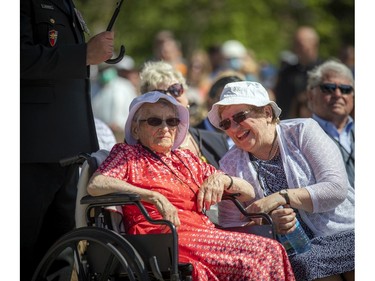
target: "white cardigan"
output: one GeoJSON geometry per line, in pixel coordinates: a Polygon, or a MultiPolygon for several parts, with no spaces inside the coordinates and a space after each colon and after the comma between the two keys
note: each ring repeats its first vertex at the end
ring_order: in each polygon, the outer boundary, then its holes
{"type": "MultiPolygon", "coordinates": [[[[302,218],[316,236],[322,236],[340,232],[354,228],[354,188],[350,186],[341,154],[336,145],[314,120],[310,118],[303,119],[293,119],[281,121],[277,126],[278,142],[288,186],[287,188],[294,188],[305,187],[311,195],[313,206],[313,214],[299,210],[302,218]]],[[[253,185],[257,199],[264,197],[262,190],[258,182],[256,172],[251,163],[247,152],[233,146],[220,161],[220,168],[228,174],[245,179],[253,185]]],[[[243,225],[246,219],[241,219],[241,215],[236,206],[231,201],[222,201],[218,204],[219,212],[219,224],[223,226],[234,226],[243,225]]],[[[245,202],[246,206],[252,202],[245,202]]]]}

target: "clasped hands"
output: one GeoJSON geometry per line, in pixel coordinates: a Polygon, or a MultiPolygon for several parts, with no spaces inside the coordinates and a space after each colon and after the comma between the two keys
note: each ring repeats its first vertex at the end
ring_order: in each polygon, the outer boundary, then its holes
{"type": "Polygon", "coordinates": [[[277,192],[266,197],[257,200],[248,206],[246,207],[246,211],[250,213],[268,213],[271,217],[275,226],[277,234],[287,234],[292,232],[295,230],[296,218],[296,214],[293,209],[288,205],[282,205],[282,202],[278,201],[279,196],[277,192]]]}
{"type": "MultiPolygon", "coordinates": [[[[232,184],[231,188],[229,189],[226,187],[230,186],[234,178],[231,179],[229,176],[221,173],[216,173],[209,176],[202,184],[199,189],[197,193],[197,211],[201,213],[204,209],[209,210],[211,206],[221,201],[224,192],[234,194],[232,193],[238,194],[237,199],[241,201],[249,201],[254,199],[254,191],[251,185],[246,182],[242,180],[235,179],[238,184],[232,184]]],[[[180,226],[180,221],[178,217],[178,210],[166,197],[161,194],[157,194],[157,199],[155,205],[159,212],[163,218],[172,222],[176,227],[180,226]]]]}

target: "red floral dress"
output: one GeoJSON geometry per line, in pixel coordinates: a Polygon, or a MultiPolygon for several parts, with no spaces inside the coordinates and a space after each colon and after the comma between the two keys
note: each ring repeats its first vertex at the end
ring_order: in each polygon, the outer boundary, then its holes
{"type": "MultiPolygon", "coordinates": [[[[177,209],[181,225],[178,229],[179,245],[179,262],[191,262],[194,267],[193,280],[201,281],[208,280],[252,280],[256,281],[265,280],[295,280],[287,255],[282,245],[273,240],[250,234],[230,232],[217,229],[207,216],[197,212],[196,196],[200,185],[208,176],[217,171],[214,167],[201,161],[191,151],[175,149],[170,157],[160,154],[153,154],[140,145],[115,144],[109,156],[98,169],[101,174],[120,179],[136,186],[162,193],[177,209]]],[[[135,234],[161,233],[160,226],[148,224],[136,206],[123,206],[127,232],[135,234]]],[[[143,203],[153,219],[161,219],[161,216],[153,204],[143,203]]]]}

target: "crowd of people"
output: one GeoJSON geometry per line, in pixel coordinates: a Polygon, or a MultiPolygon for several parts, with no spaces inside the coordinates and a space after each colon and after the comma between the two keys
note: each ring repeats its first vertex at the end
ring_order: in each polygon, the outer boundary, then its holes
{"type": "MultiPolygon", "coordinates": [[[[185,91],[190,107],[191,125],[195,126],[203,121],[207,116],[210,100],[209,91],[215,81],[229,71],[235,71],[243,80],[259,82],[266,88],[272,100],[276,101],[283,110],[280,119],[304,117],[311,117],[313,113],[307,104],[307,86],[308,72],[324,61],[319,52],[320,38],[316,29],[310,26],[300,26],[295,32],[290,45],[290,50],[282,51],[279,55],[279,64],[275,65],[265,61],[258,60],[256,53],[250,47],[246,47],[241,41],[229,39],[219,44],[214,44],[205,49],[201,48],[194,50],[188,55],[184,55],[181,43],[171,31],[163,30],[155,34],[152,54],[137,66],[133,63],[128,69],[136,77],[145,63],[149,61],[163,61],[170,64],[183,75],[186,81],[185,91]]],[[[348,66],[354,75],[354,46],[344,46],[338,54],[332,54],[331,58],[336,58],[348,66]]],[[[122,107],[124,112],[128,112],[128,105],[134,97],[134,91],[129,89],[127,105],[122,101],[123,97],[113,97],[112,107],[116,103],[118,108],[122,107]]],[[[105,76],[108,68],[117,71],[119,67],[115,65],[111,67],[106,66],[99,72],[98,76],[105,76]]],[[[135,79],[134,86],[138,95],[140,92],[139,79],[135,79]]],[[[107,85],[103,85],[101,92],[106,92],[107,85]]],[[[96,108],[97,98],[93,98],[94,108],[96,108]]],[[[350,116],[354,117],[354,108],[350,116]]],[[[102,108],[109,107],[103,104],[102,108]]],[[[109,109],[100,109],[105,112],[109,109]]]]}
{"type": "MultiPolygon", "coordinates": [[[[255,193],[254,197],[243,203],[249,212],[265,212],[272,215],[278,232],[282,234],[293,232],[297,218],[311,241],[311,249],[306,253],[288,256],[295,280],[354,280],[354,76],[353,65],[349,66],[337,59],[330,59],[324,62],[319,56],[319,36],[313,27],[301,26],[295,33],[292,51],[286,60],[284,56],[278,71],[265,64],[263,70],[250,49],[246,49],[242,43],[236,40],[227,40],[221,47],[214,49],[222,63],[211,65],[209,53],[201,49],[194,51],[189,60],[185,60],[180,49],[171,61],[164,48],[157,58],[146,61],[139,70],[139,96],[156,90],[170,97],[189,110],[189,127],[183,140],[169,150],[167,156],[158,154],[158,159],[175,164],[173,160],[168,159],[169,155],[186,149],[201,161],[232,176],[244,179],[251,185],[255,193]]],[[[220,195],[213,204],[210,200],[206,214],[211,221],[220,226],[247,225],[247,221],[230,201],[220,201],[220,195]]],[[[101,176],[117,178],[108,168],[115,166],[106,162],[99,170],[90,186],[91,193],[98,194],[122,190],[135,191],[128,185],[134,183],[121,172],[121,189],[113,189],[102,184],[101,176]]],[[[197,268],[194,277],[198,281],[202,276],[215,275],[221,280],[222,276],[217,274],[213,265],[205,264],[209,269],[209,273],[200,271],[200,252],[196,248],[194,258],[182,254],[180,258],[193,263],[197,268]]],[[[123,160],[125,147],[120,148],[118,144],[107,161],[118,161],[121,154],[121,165],[132,165],[132,160],[123,160]]],[[[164,31],[157,35],[159,47],[163,46],[163,40],[176,40],[171,33],[164,31]]],[[[193,221],[188,222],[173,211],[173,220],[179,225],[188,225],[193,221]]],[[[149,125],[166,131],[171,125],[153,125],[143,117],[149,125]]],[[[162,217],[169,218],[164,209],[153,202],[162,217]]],[[[127,144],[144,144],[141,139],[129,142],[133,137],[128,134],[127,144]]],[[[181,178],[189,184],[193,182],[185,173],[181,178]]],[[[158,149],[145,146],[147,150],[159,154],[158,149]]],[[[139,221],[128,229],[144,226],[139,221]]],[[[167,200],[175,200],[161,191],[157,190],[166,196],[167,200]]],[[[186,206],[178,206],[178,210],[186,210],[186,206]]],[[[178,48],[180,44],[174,43],[172,48],[178,48]]],[[[182,168],[175,168],[173,176],[182,168]]],[[[132,123],[128,120],[125,131],[132,123]]],[[[181,227],[179,234],[186,235],[181,227]]],[[[159,114],[150,114],[154,119],[159,114]]],[[[148,234],[147,226],[143,231],[148,234]]]]}
{"type": "MultiPolygon", "coordinates": [[[[99,33],[86,43],[84,39],[85,23],[80,17],[73,17],[77,23],[69,25],[69,15],[75,8],[73,1],[66,0],[65,5],[35,7],[28,1],[23,1],[21,7],[21,211],[21,264],[22,280],[29,280],[38,262],[51,244],[63,234],[74,228],[75,189],[79,174],[79,167],[61,168],[58,160],[84,152],[91,153],[103,148],[111,152],[90,180],[88,192],[93,195],[128,191],[138,193],[152,217],[168,219],[178,228],[179,236],[180,261],[194,264],[193,280],[305,280],[354,281],[354,202],[355,171],[354,90],[354,58],[341,61],[339,55],[325,61],[319,56],[319,34],[313,27],[301,26],[296,30],[291,50],[280,55],[280,66],[257,61],[256,54],[241,42],[231,38],[219,45],[193,51],[189,57],[185,57],[180,43],[172,32],[163,30],[156,34],[150,56],[138,67],[129,55],[117,65],[102,65],[112,56],[114,32],[99,33]],[[254,235],[219,230],[216,226],[248,225],[248,221],[231,202],[221,201],[223,193],[237,193],[242,204],[251,212],[266,212],[272,216],[278,234],[293,233],[297,218],[311,241],[311,249],[303,254],[289,255],[282,245],[274,240],[254,235]],[[32,32],[36,23],[33,14],[45,15],[50,8],[71,29],[58,35],[58,30],[50,29],[45,37],[32,32]],[[90,76],[89,66],[97,68],[96,76],[90,76]],[[217,249],[208,253],[205,248],[217,249]],[[202,239],[191,239],[206,234],[202,239]]],[[[165,230],[149,225],[132,207],[124,206],[128,233],[160,233],[165,230]]],[[[54,25],[54,17],[49,22],[54,25]]]]}

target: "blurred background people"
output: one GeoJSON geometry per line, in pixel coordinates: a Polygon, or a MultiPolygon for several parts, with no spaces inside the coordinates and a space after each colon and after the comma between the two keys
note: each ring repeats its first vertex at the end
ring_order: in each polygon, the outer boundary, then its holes
{"type": "Polygon", "coordinates": [[[124,128],[123,126],[128,114],[131,101],[138,95],[134,84],[127,78],[123,74],[134,69],[134,61],[129,57],[125,57],[120,63],[113,65],[107,66],[102,70],[100,75],[103,86],[92,99],[92,105],[94,116],[98,118],[108,125],[115,135],[117,142],[123,142],[124,138],[124,128]]]}
{"type": "Polygon", "coordinates": [[[220,44],[211,44],[207,49],[207,51],[211,67],[211,71],[210,76],[211,81],[215,79],[219,73],[225,70],[224,63],[224,57],[222,52],[222,48],[220,44]]]}
{"type": "Polygon", "coordinates": [[[340,51],[339,58],[352,72],[353,74],[353,78],[355,75],[355,49],[353,45],[344,45],[341,49],[340,51]]]}
{"type": "Polygon", "coordinates": [[[153,60],[157,61],[162,60],[167,62],[179,71],[180,71],[185,78],[187,74],[187,63],[182,51],[180,43],[174,36],[173,32],[166,30],[161,30],[155,35],[153,45],[153,53],[154,57],[153,60]]]}
{"type": "Polygon", "coordinates": [[[201,49],[195,49],[189,58],[188,63],[188,68],[187,73],[186,80],[189,90],[194,89],[197,93],[200,103],[205,102],[207,97],[208,92],[211,85],[210,72],[211,74],[212,69],[208,54],[205,50],[201,49]]]}
{"type": "Polygon", "coordinates": [[[227,70],[231,70],[241,72],[245,75],[245,79],[249,81],[259,81],[259,65],[256,60],[255,53],[251,50],[246,48],[240,41],[231,39],[226,41],[222,45],[222,54],[224,58],[224,68],[227,70]]]}
{"type": "Polygon", "coordinates": [[[300,26],[296,31],[293,38],[293,42],[292,53],[284,53],[288,55],[288,57],[280,67],[277,77],[277,81],[274,90],[277,102],[283,111],[280,117],[282,119],[301,117],[310,117],[311,115],[307,107],[306,91],[307,79],[307,72],[322,62],[319,56],[319,47],[320,39],[318,33],[313,27],[305,26],[300,26]]]}
{"type": "Polygon", "coordinates": [[[354,120],[350,115],[354,108],[354,79],[352,71],[343,63],[334,60],[330,60],[316,67],[308,73],[308,81],[307,88],[308,106],[312,113],[312,118],[316,120],[327,134],[333,139],[340,149],[346,168],[350,184],[355,188],[355,139],[354,120]]]}
{"type": "Polygon", "coordinates": [[[124,57],[119,63],[115,64],[116,69],[117,67],[117,72],[118,76],[123,78],[126,79],[131,82],[137,94],[138,93],[139,93],[140,88],[140,84],[139,71],[135,64],[135,63],[134,59],[130,56],[126,55],[124,57]]]}
{"type": "Polygon", "coordinates": [[[99,119],[94,117],[96,131],[98,140],[99,148],[100,149],[102,149],[110,151],[112,148],[117,142],[115,136],[113,132],[109,127],[109,126],[99,119]]]}
{"type": "Polygon", "coordinates": [[[191,115],[194,116],[194,120],[192,120],[190,125],[194,126],[204,118],[205,110],[205,106],[207,99],[207,95],[211,85],[210,72],[211,74],[211,66],[208,55],[206,51],[202,49],[197,49],[193,51],[193,52],[188,61],[188,67],[186,81],[188,88],[186,91],[190,106],[189,110],[191,115]]]}
{"type": "Polygon", "coordinates": [[[236,71],[241,71],[241,70],[243,66],[244,59],[247,54],[247,51],[245,47],[240,41],[231,39],[226,41],[222,44],[222,54],[224,58],[224,64],[226,69],[230,69],[236,71]]]}

